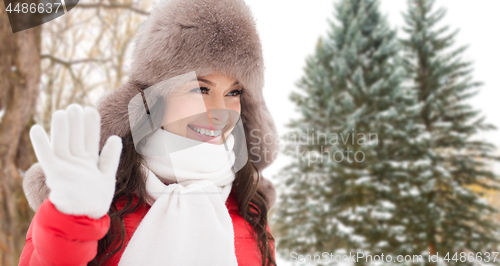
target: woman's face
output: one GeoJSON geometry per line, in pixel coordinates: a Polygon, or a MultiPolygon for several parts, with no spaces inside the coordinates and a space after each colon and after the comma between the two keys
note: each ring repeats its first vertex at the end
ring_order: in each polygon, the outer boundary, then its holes
{"type": "Polygon", "coordinates": [[[241,107],[240,96],[242,92],[242,87],[235,78],[219,74],[211,74],[203,77],[198,77],[198,81],[193,81],[182,86],[176,89],[165,98],[165,111],[162,122],[162,125],[165,130],[178,135],[196,140],[219,145],[223,143],[223,139],[220,135],[229,136],[239,118],[241,111],[241,107]]]}

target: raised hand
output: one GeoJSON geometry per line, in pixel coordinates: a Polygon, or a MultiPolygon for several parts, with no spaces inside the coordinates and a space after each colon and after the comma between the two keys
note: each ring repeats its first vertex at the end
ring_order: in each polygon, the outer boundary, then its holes
{"type": "Polygon", "coordinates": [[[56,111],[53,115],[51,129],[51,141],[49,142],[47,135],[40,125],[33,126],[30,131],[30,137],[37,157],[46,177],[46,183],[50,190],[49,199],[59,211],[72,215],[85,215],[97,219],[105,215],[109,209],[115,192],[116,174],[119,163],[122,146],[121,138],[114,135],[108,138],[99,157],[100,123],[100,115],[96,109],[88,107],[84,110],[78,104],[71,104],[66,111],[62,110],[56,111]]]}

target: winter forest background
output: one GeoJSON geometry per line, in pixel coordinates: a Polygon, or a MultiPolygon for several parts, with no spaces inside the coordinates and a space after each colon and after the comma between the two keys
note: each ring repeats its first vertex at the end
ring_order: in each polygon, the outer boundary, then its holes
{"type": "MultiPolygon", "coordinates": [[[[290,262],[290,253],[313,256],[325,252],[339,255],[360,252],[373,255],[423,255],[424,262],[373,263],[373,265],[439,265],[428,260],[428,255],[439,254],[441,265],[485,265],[485,253],[500,252],[500,195],[498,190],[500,133],[499,112],[500,82],[497,78],[500,41],[498,33],[500,2],[493,0],[466,1],[462,0],[379,0],[266,1],[246,0],[254,13],[262,41],[266,65],[265,99],[280,132],[282,152],[263,175],[275,183],[279,199],[270,212],[271,229],[277,241],[278,265],[335,265],[335,263],[310,263],[290,262]],[[447,263],[442,261],[447,252],[451,254],[447,263]]],[[[4,9],[0,14],[0,170],[0,265],[16,265],[32,215],[20,187],[23,173],[36,161],[27,134],[33,123],[40,123],[49,131],[51,113],[74,102],[91,106],[104,91],[119,87],[126,79],[136,30],[156,1],[84,1],[66,15],[42,26],[12,35],[4,9]],[[13,62],[30,62],[17,65],[13,62]]]]}

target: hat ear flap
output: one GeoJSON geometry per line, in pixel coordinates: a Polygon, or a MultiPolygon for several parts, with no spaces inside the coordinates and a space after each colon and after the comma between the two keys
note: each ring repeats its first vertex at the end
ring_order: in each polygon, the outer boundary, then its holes
{"type": "Polygon", "coordinates": [[[22,184],[25,195],[32,210],[36,212],[44,201],[48,198],[50,191],[45,182],[45,175],[40,164],[39,163],[35,163],[28,169],[24,176],[22,184]]]}

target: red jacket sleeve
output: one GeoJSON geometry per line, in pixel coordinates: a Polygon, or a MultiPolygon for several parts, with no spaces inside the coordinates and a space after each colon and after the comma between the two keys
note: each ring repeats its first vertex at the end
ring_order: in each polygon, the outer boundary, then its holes
{"type": "Polygon", "coordinates": [[[110,226],[110,219],[108,214],[99,219],[95,219],[82,215],[69,215],[62,213],[47,199],[42,204],[36,213],[31,223],[27,233],[26,242],[20,258],[20,266],[71,265],[87,265],[97,254],[98,240],[104,237],[110,226]]]}

